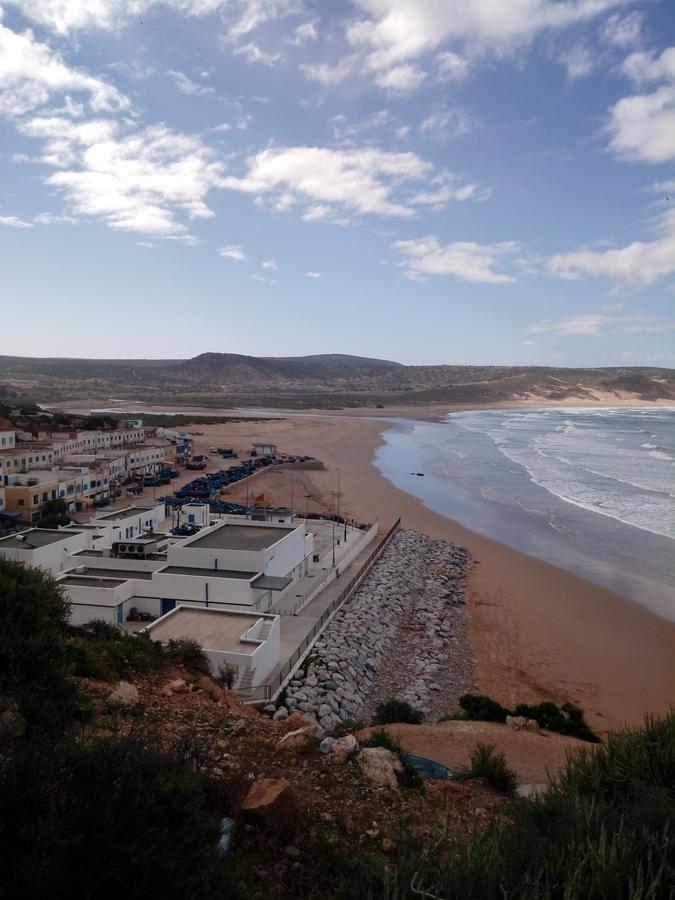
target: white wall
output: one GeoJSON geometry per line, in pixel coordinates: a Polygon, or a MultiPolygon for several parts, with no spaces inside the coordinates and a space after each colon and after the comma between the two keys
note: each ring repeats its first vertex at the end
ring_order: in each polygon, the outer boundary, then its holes
{"type": "Polygon", "coordinates": [[[278,540],[269,548],[257,551],[203,547],[199,545],[200,537],[226,526],[229,520],[225,520],[225,525],[219,523],[201,531],[196,536],[187,538],[170,547],[168,551],[168,564],[210,569],[217,568],[238,571],[248,571],[283,577],[288,576],[301,565],[308,554],[311,558],[313,542],[306,540],[304,524],[297,527],[291,533],[284,536],[283,529],[266,523],[244,523],[240,520],[231,523],[240,526],[267,530],[271,535],[271,540],[278,535],[278,540]]]}
{"type": "Polygon", "coordinates": [[[26,563],[28,565],[45,569],[54,575],[62,573],[66,569],[74,568],[73,558],[68,554],[85,549],[91,549],[92,543],[91,532],[85,531],[81,532],[65,532],[66,535],[63,540],[56,541],[43,547],[31,548],[4,548],[0,541],[0,556],[8,559],[26,563]]]}

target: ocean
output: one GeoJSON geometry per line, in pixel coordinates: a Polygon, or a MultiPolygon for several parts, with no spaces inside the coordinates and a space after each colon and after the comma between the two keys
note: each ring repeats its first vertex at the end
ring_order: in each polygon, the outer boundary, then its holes
{"type": "Polygon", "coordinates": [[[675,409],[665,407],[615,408],[569,408],[476,410],[449,414],[442,423],[392,419],[374,462],[396,486],[419,497],[427,506],[482,534],[629,596],[665,617],[675,621],[675,409]]]}

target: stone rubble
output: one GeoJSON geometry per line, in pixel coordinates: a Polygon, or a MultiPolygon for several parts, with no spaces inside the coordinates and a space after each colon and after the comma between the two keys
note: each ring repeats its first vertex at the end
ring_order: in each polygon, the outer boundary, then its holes
{"type": "Polygon", "coordinates": [[[287,687],[285,705],[290,712],[300,711],[313,716],[327,732],[344,720],[361,720],[372,713],[377,703],[395,697],[406,701],[428,714],[446,712],[456,707],[458,697],[473,687],[472,661],[466,633],[464,584],[471,562],[468,552],[447,541],[434,539],[413,530],[400,530],[394,537],[364,582],[334,617],[311,651],[305,671],[300,670],[287,687]]]}

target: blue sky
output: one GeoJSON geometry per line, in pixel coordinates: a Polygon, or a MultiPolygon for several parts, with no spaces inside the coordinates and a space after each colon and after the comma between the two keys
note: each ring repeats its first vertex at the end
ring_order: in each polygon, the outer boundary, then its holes
{"type": "Polygon", "coordinates": [[[425,364],[675,365],[675,13],[669,0],[333,0],[0,0],[0,353],[26,356],[189,357],[208,350],[278,356],[340,351],[425,364]]]}

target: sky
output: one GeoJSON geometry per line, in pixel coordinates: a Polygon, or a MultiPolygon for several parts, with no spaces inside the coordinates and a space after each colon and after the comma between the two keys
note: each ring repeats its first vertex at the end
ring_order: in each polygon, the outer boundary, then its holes
{"type": "Polygon", "coordinates": [[[0,0],[0,353],[5,355],[123,358],[187,358],[206,351],[281,356],[347,352],[417,364],[653,365],[675,367],[675,7],[668,0],[68,0],[0,0]]]}

